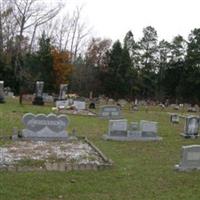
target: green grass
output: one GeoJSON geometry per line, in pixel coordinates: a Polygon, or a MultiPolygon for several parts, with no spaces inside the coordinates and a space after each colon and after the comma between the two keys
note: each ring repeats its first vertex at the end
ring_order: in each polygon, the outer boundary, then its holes
{"type": "MultiPolygon", "coordinates": [[[[101,139],[102,135],[108,130],[108,121],[90,117],[69,116],[70,120],[69,132],[75,127],[79,135],[86,136],[108,157],[114,161],[114,168],[95,172],[91,171],[75,172],[34,172],[26,173],[4,172],[0,172],[0,200],[56,200],[62,198],[68,200],[120,200],[124,199],[129,200],[170,200],[185,199],[196,200],[200,199],[200,172],[197,171],[184,173],[174,171],[172,167],[180,161],[180,151],[182,145],[196,144],[200,144],[200,140],[196,140],[184,139],[178,135],[183,129],[183,123],[176,125],[169,124],[169,115],[166,113],[172,110],[163,111],[158,107],[151,107],[147,113],[144,109],[133,114],[127,110],[123,112],[128,121],[150,120],[159,122],[159,136],[163,137],[163,141],[155,142],[123,142],[105,141],[101,139]]],[[[25,112],[42,113],[47,113],[51,112],[51,107],[43,107],[27,105],[20,106],[16,100],[8,100],[6,104],[0,105],[0,135],[11,135],[13,127],[22,128],[21,118],[25,112]]],[[[0,146],[6,143],[1,141],[0,146]]]]}

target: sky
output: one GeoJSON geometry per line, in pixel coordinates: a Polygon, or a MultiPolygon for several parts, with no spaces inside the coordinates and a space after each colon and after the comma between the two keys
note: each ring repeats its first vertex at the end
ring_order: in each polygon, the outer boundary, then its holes
{"type": "Polygon", "coordinates": [[[132,31],[136,40],[138,40],[142,37],[143,33],[142,32],[143,28],[150,25],[154,27],[157,31],[159,40],[164,39],[170,42],[174,37],[180,34],[186,39],[188,38],[188,34],[195,28],[200,28],[200,14],[199,10],[200,6],[200,0],[66,0],[66,6],[65,11],[72,10],[77,6],[83,6],[82,11],[82,19],[87,23],[88,27],[92,27],[92,32],[95,37],[108,38],[112,39],[114,41],[118,39],[122,40],[127,32],[130,30],[132,31]]]}

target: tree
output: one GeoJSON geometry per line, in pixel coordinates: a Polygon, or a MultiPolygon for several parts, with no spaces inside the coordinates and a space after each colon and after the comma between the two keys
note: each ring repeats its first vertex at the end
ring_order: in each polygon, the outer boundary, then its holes
{"type": "Polygon", "coordinates": [[[59,50],[55,49],[52,50],[53,64],[53,71],[55,80],[55,84],[56,88],[59,88],[60,84],[70,83],[69,82],[69,80],[73,70],[73,66],[74,65],[70,64],[70,56],[69,52],[60,52],[59,50]]]}
{"type": "Polygon", "coordinates": [[[116,41],[113,45],[111,50],[108,55],[108,69],[106,73],[105,72],[104,86],[105,90],[105,94],[114,98],[126,97],[129,96],[130,88],[130,84],[127,78],[130,71],[131,65],[131,61],[128,49],[124,48],[122,48],[120,41],[116,41]]]}
{"type": "Polygon", "coordinates": [[[155,96],[156,78],[156,72],[158,71],[157,67],[158,61],[158,52],[157,37],[157,33],[155,29],[153,27],[149,26],[143,29],[143,38],[139,41],[140,51],[140,65],[141,71],[140,69],[140,74],[142,82],[142,89],[141,87],[142,92],[142,96],[146,98],[149,97],[153,97],[155,96]]]}

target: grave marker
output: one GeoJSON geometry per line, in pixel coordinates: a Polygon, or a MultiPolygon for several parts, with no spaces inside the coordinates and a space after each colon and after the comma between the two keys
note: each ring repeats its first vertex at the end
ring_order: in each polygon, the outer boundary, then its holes
{"type": "Polygon", "coordinates": [[[186,146],[183,146],[182,149],[181,156],[181,160],[180,164],[176,165],[175,164],[175,169],[181,171],[187,171],[195,169],[200,170],[200,145],[190,145],[186,146]]]}
{"type": "Polygon", "coordinates": [[[120,119],[122,118],[121,111],[119,107],[114,105],[108,105],[100,107],[99,116],[100,118],[111,119],[120,119]]]}
{"type": "Polygon", "coordinates": [[[68,134],[66,130],[67,127],[69,123],[69,121],[66,115],[60,115],[58,116],[54,114],[44,115],[46,114],[39,114],[35,115],[31,113],[26,113],[23,117],[22,121],[26,127],[26,128],[22,130],[22,138],[26,139],[37,140],[58,140],[66,139],[68,138],[68,134]]]}
{"type": "Polygon", "coordinates": [[[0,103],[5,103],[5,99],[4,90],[4,81],[0,81],[0,103]]]}
{"type": "Polygon", "coordinates": [[[43,93],[44,83],[43,81],[37,81],[36,84],[36,93],[33,103],[33,105],[44,105],[43,97],[43,93]]]}
{"type": "Polygon", "coordinates": [[[198,137],[199,127],[199,117],[195,116],[187,116],[185,120],[184,133],[180,134],[186,138],[194,138],[198,137]]]}

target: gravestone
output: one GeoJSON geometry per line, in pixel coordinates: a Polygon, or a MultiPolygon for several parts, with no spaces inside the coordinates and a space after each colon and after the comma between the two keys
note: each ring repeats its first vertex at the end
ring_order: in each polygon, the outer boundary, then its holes
{"type": "Polygon", "coordinates": [[[59,98],[57,99],[61,100],[65,100],[66,95],[68,88],[68,84],[60,84],[60,87],[59,98]]]}
{"type": "Polygon", "coordinates": [[[109,123],[109,129],[107,134],[103,135],[103,139],[107,140],[126,141],[132,141],[136,140],[141,141],[154,141],[161,140],[162,138],[157,136],[157,122],[146,121],[142,120],[140,123],[140,126],[138,122],[131,122],[129,126],[126,119],[122,119],[120,120],[110,120],[109,123]],[[139,130],[139,126],[141,129],[142,130],[139,130]]]}
{"type": "Polygon", "coordinates": [[[57,100],[56,103],[56,107],[59,108],[64,108],[69,106],[69,100],[57,100]]]}
{"type": "Polygon", "coordinates": [[[43,81],[37,81],[36,84],[36,93],[33,103],[33,105],[44,105],[43,97],[43,93],[44,83],[43,81]]]}
{"type": "Polygon", "coordinates": [[[179,123],[180,118],[178,114],[174,113],[170,114],[170,122],[173,123],[179,123]]]}
{"type": "Polygon", "coordinates": [[[101,118],[108,119],[120,119],[122,118],[121,111],[119,107],[114,105],[108,105],[100,107],[99,113],[99,117],[101,118]]]}
{"type": "Polygon", "coordinates": [[[195,116],[187,116],[185,120],[184,133],[181,133],[181,137],[182,136],[186,138],[196,138],[198,137],[199,127],[199,117],[195,116]]]}
{"type": "Polygon", "coordinates": [[[156,122],[141,120],[140,123],[141,136],[144,137],[157,137],[157,122],[156,122]]]}
{"type": "Polygon", "coordinates": [[[109,128],[108,135],[111,136],[123,137],[124,136],[126,137],[127,135],[128,123],[126,119],[123,119],[119,120],[110,120],[109,123],[109,128]]]}
{"type": "Polygon", "coordinates": [[[24,124],[26,128],[22,130],[22,138],[26,139],[35,140],[63,140],[68,138],[68,134],[66,130],[67,127],[69,123],[69,121],[66,115],[60,115],[58,116],[54,114],[44,115],[46,114],[39,114],[35,115],[31,113],[28,113],[23,116],[22,121],[24,124]]]}
{"type": "Polygon", "coordinates": [[[189,145],[187,146],[183,146],[182,149],[181,156],[181,160],[180,164],[176,165],[175,164],[175,169],[181,171],[188,171],[196,169],[196,170],[200,170],[200,145],[189,145]]]}
{"type": "Polygon", "coordinates": [[[77,110],[85,110],[86,108],[86,102],[84,101],[74,100],[73,105],[77,110]]]}
{"type": "Polygon", "coordinates": [[[0,103],[5,103],[5,98],[4,95],[5,97],[4,92],[4,81],[0,81],[0,103]]]}

